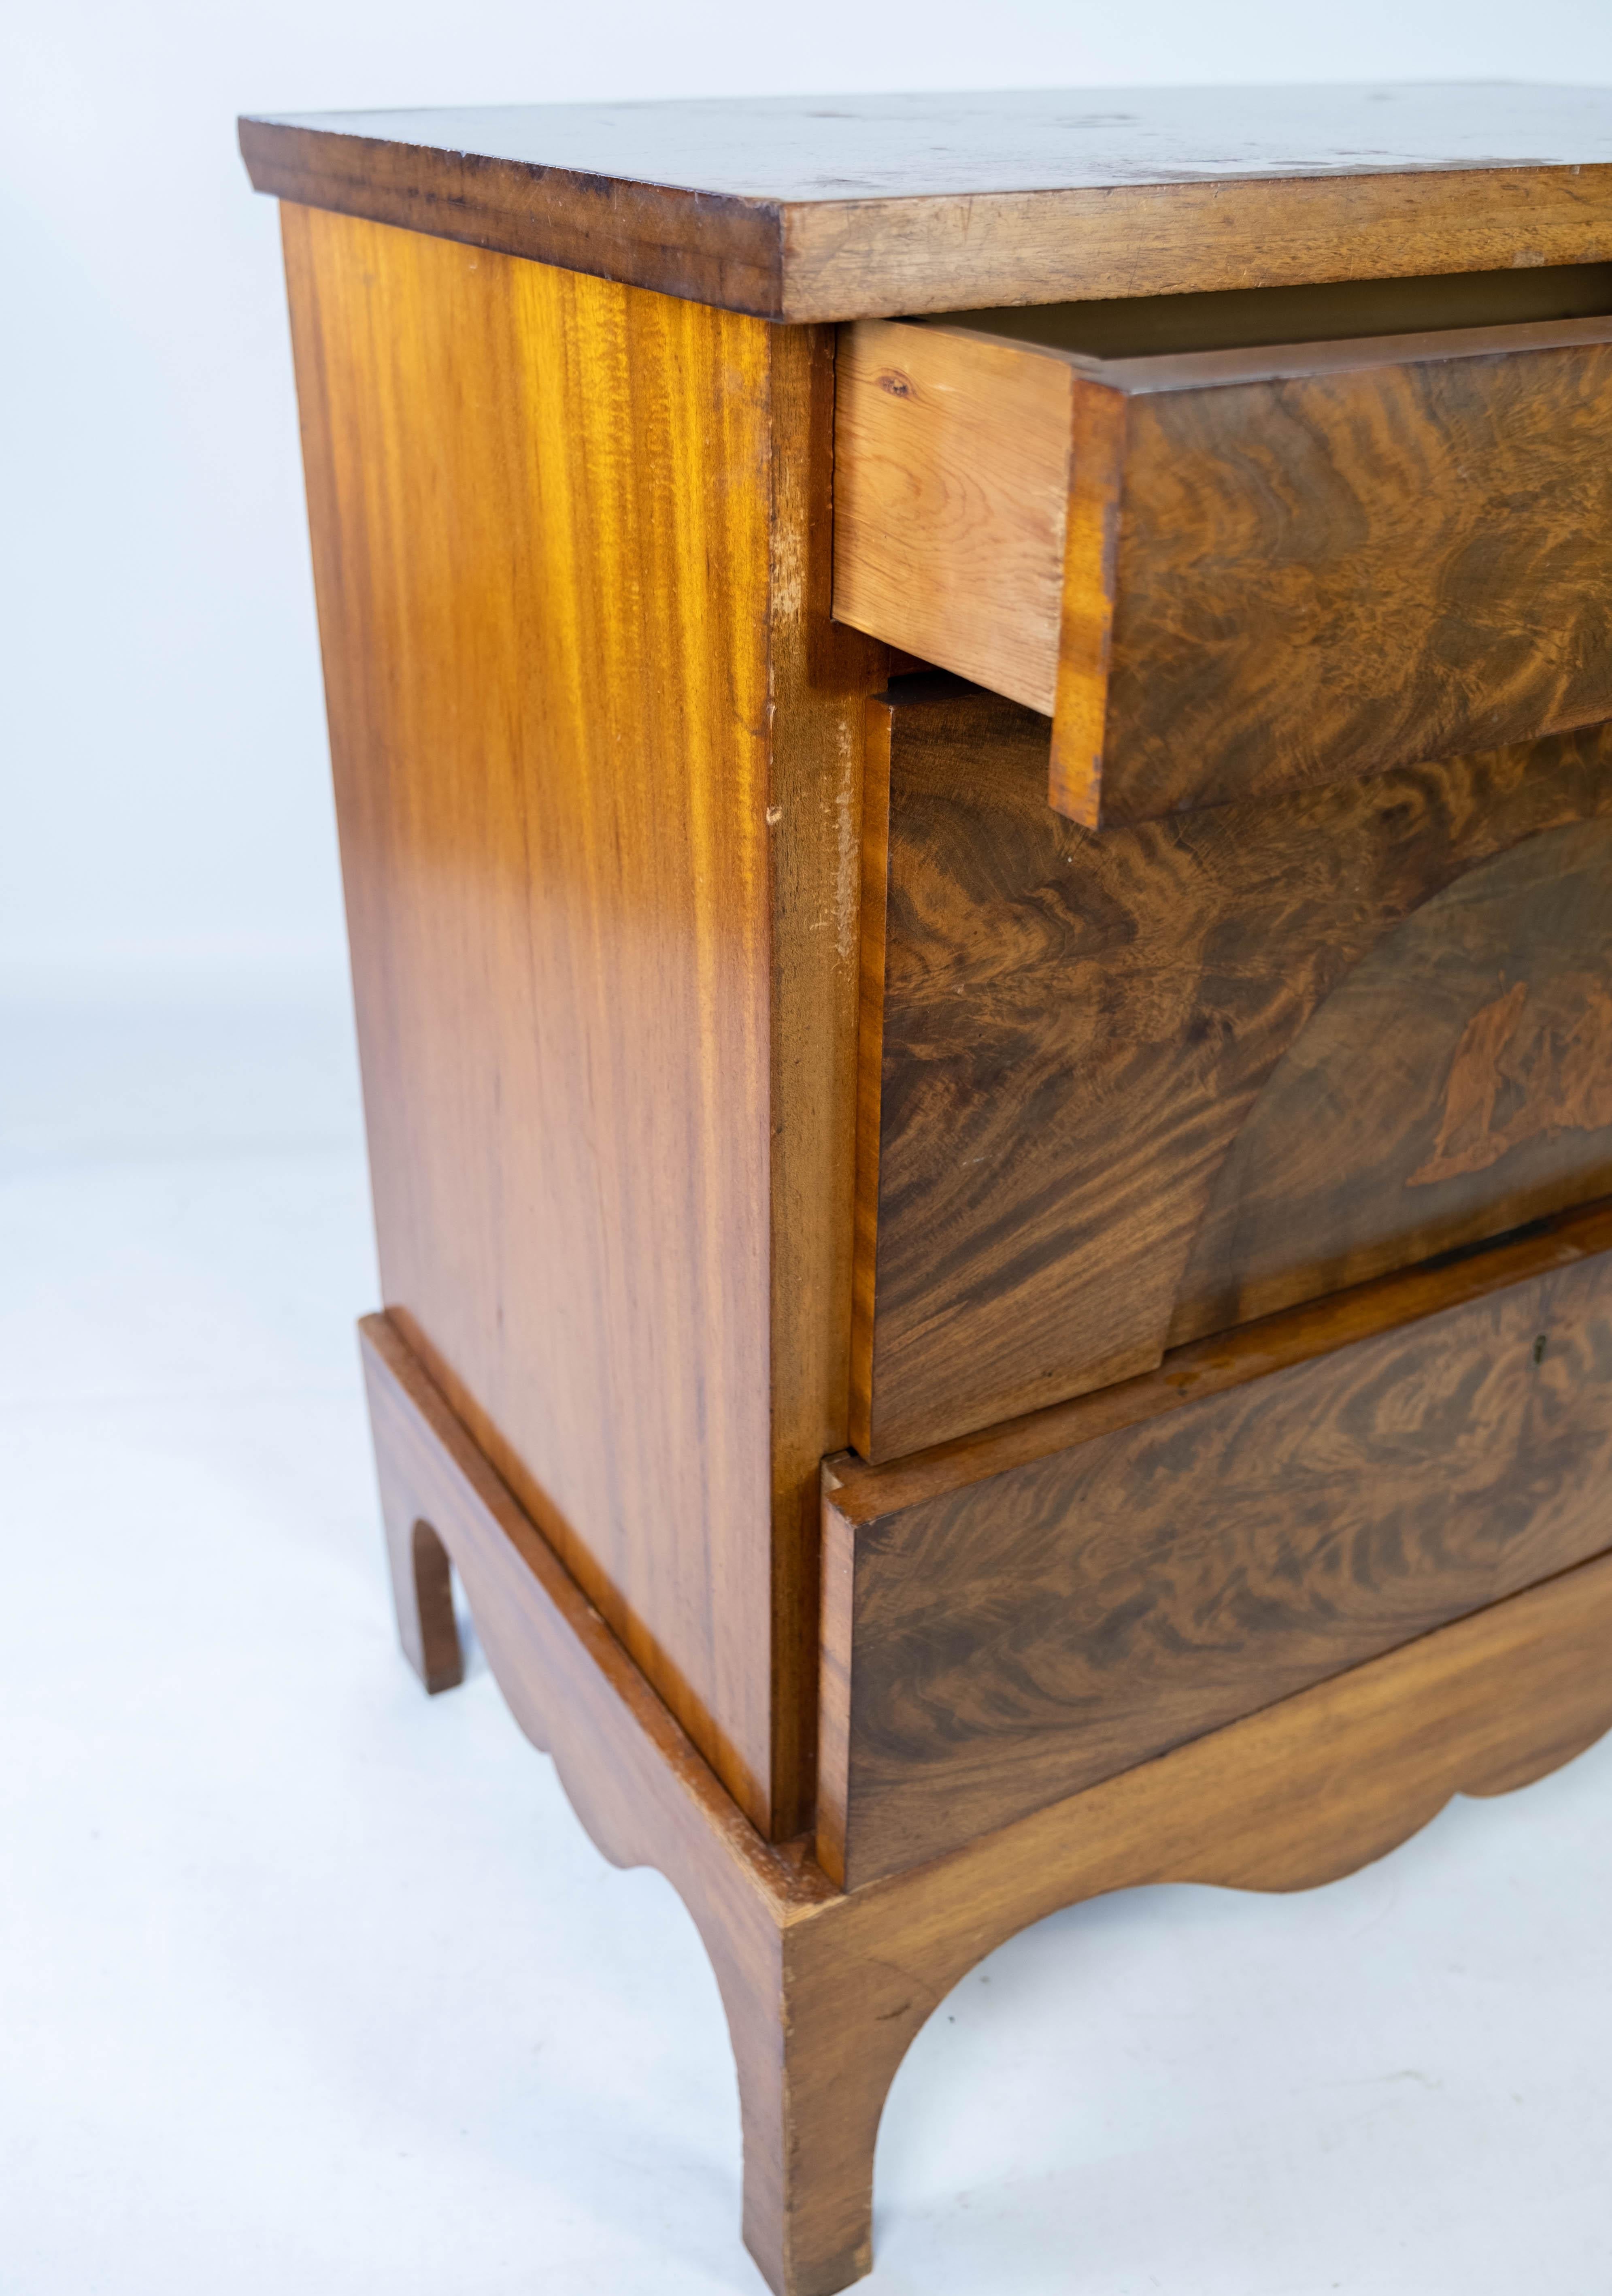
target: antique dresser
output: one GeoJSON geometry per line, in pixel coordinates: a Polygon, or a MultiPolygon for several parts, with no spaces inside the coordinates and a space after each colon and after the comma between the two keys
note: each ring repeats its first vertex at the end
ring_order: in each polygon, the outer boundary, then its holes
{"type": "Polygon", "coordinates": [[[1612,1723],[1612,97],[1563,89],[1385,87],[538,107],[244,121],[252,181],[281,199],[385,1299],[362,1336],[402,1643],[432,1691],[458,1679],[450,1565],[520,1724],[554,1759],[606,1857],[660,1866],[686,1898],[716,1964],[741,2071],[748,2244],[779,2296],[827,2296],[867,2271],[872,2143],[888,2084],[921,2021],[979,1956],[1053,1907],[1150,1880],[1292,1889],[1379,1856],[1448,1800],[1535,1778],[1612,1723]]]}

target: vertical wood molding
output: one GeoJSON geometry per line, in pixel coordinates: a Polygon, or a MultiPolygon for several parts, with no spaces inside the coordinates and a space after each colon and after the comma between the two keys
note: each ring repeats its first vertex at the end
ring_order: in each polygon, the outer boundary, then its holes
{"type": "Polygon", "coordinates": [[[772,1833],[780,1839],[810,1825],[815,1774],[820,1460],[847,1441],[855,1180],[864,694],[883,681],[885,647],[831,621],[835,336],[831,328],[769,328],[770,395],[769,807],[772,935],[770,1237],[774,1728],[772,1833]]]}
{"type": "Polygon", "coordinates": [[[855,1136],[855,1214],[850,1389],[850,1441],[867,1456],[872,1449],[871,1417],[874,1379],[880,1157],[882,1126],[882,1062],[888,882],[890,789],[893,715],[889,702],[875,699],[867,703],[863,822],[855,1136]]]}
{"type": "Polygon", "coordinates": [[[1101,780],[1118,566],[1128,410],[1125,394],[1078,377],[1073,380],[1068,512],[1060,625],[1060,644],[1051,750],[1049,800],[1052,808],[1086,828],[1096,829],[1101,819],[1101,780]]]}

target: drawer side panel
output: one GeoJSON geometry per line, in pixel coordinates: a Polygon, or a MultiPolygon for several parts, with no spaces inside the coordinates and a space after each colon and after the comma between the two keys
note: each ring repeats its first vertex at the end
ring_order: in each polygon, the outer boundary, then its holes
{"type": "Polygon", "coordinates": [[[834,535],[834,614],[839,620],[1048,714],[1057,692],[1074,377],[1066,364],[1006,345],[894,323],[870,320],[840,329],[837,356],[834,535]]]}

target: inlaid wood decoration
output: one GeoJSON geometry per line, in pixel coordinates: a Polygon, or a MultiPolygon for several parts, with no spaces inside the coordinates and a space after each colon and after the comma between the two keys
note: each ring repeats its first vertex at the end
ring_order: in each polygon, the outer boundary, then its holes
{"type": "Polygon", "coordinates": [[[1602,1017],[1612,992],[1612,739],[1602,730],[1092,835],[1046,807],[1043,728],[1032,714],[945,679],[912,677],[872,706],[869,789],[888,787],[888,823],[869,799],[853,1442],[867,1458],[883,1460],[1148,1368],[1168,1343],[1493,1234],[1612,1187],[1602,1017]]]}

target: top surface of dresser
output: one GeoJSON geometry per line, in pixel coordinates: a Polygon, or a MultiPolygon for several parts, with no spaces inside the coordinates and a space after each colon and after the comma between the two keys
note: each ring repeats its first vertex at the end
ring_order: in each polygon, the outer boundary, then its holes
{"type": "Polygon", "coordinates": [[[1605,90],[1503,85],[1050,91],[773,98],[355,112],[243,120],[241,144],[257,188],[311,206],[333,209],[764,316],[812,322],[975,307],[1599,260],[1612,256],[1612,101],[1605,90]]]}

